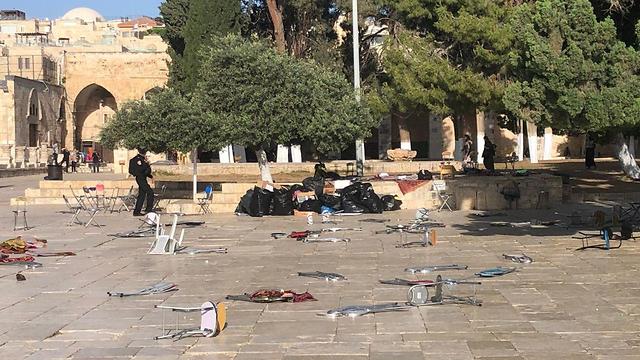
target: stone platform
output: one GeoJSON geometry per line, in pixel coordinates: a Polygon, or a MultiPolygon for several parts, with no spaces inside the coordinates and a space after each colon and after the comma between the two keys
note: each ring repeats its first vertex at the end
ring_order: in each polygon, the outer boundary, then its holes
{"type": "MultiPolygon", "coordinates": [[[[537,208],[544,208],[558,205],[563,198],[562,177],[542,174],[523,177],[501,176],[478,176],[458,177],[452,180],[446,180],[450,191],[454,196],[450,203],[454,208],[466,210],[498,210],[512,208],[526,209],[537,208]],[[505,187],[516,183],[521,193],[520,199],[509,205],[500,191],[505,187]]],[[[64,204],[63,195],[73,198],[71,187],[78,193],[84,186],[94,186],[98,183],[103,184],[105,188],[104,194],[108,196],[116,191],[121,195],[126,194],[135,183],[132,179],[100,180],[40,181],[38,188],[29,188],[24,191],[27,205],[64,204]]],[[[429,181],[421,182],[413,191],[403,194],[398,183],[394,181],[371,181],[375,192],[380,195],[395,195],[403,202],[402,209],[432,208],[437,208],[441,203],[437,193],[433,189],[433,183],[429,181]]],[[[214,194],[210,208],[215,213],[232,213],[244,194],[256,185],[252,182],[213,182],[214,194]]],[[[158,181],[156,188],[166,183],[168,190],[159,205],[169,212],[181,212],[187,214],[197,214],[202,209],[189,198],[192,191],[183,189],[184,182],[158,181]]],[[[203,188],[208,183],[199,183],[199,187],[203,188]]],[[[12,204],[16,204],[16,199],[12,199],[12,204]]]]}
{"type": "MultiPolygon", "coordinates": [[[[14,266],[0,266],[0,359],[6,359],[269,360],[537,360],[637,360],[640,353],[640,257],[640,242],[628,241],[618,250],[573,251],[581,242],[570,237],[580,230],[563,227],[535,228],[512,228],[490,227],[490,221],[556,220],[558,216],[547,210],[513,210],[508,216],[486,219],[474,217],[465,211],[433,213],[433,219],[448,225],[438,229],[438,245],[427,248],[395,248],[402,238],[397,234],[377,234],[385,225],[359,221],[366,219],[388,220],[388,225],[407,223],[416,212],[408,210],[343,218],[340,227],[363,227],[364,231],[342,233],[353,241],[339,244],[306,244],[290,239],[272,239],[270,233],[322,229],[321,223],[308,227],[304,217],[251,218],[220,214],[184,218],[205,221],[206,225],[186,230],[184,245],[200,248],[227,246],[229,254],[169,255],[146,255],[152,238],[118,239],[107,234],[135,229],[141,222],[129,214],[99,214],[96,221],[104,227],[63,226],[72,215],[59,213],[65,206],[46,205],[30,208],[29,221],[33,229],[22,232],[12,232],[13,217],[10,211],[0,211],[0,239],[8,239],[20,235],[29,240],[35,237],[48,240],[47,251],[74,251],[77,256],[37,258],[44,266],[30,271],[14,266]],[[380,279],[404,278],[414,280],[435,279],[436,274],[415,275],[404,272],[405,267],[453,263],[469,266],[468,270],[442,272],[442,277],[458,279],[472,277],[475,272],[497,266],[517,266],[517,271],[498,278],[486,279],[476,288],[482,307],[463,305],[427,306],[394,313],[384,313],[354,318],[331,319],[317,315],[339,306],[406,301],[407,287],[379,283],[380,279]],[[152,339],[161,334],[164,313],[154,305],[197,306],[205,301],[226,302],[229,322],[222,334],[212,338],[186,338],[178,341],[152,339]],[[264,304],[224,301],[225,296],[274,287],[310,292],[318,301],[264,304]],[[121,298],[108,297],[106,291],[133,291],[159,281],[174,282],[180,290],[164,294],[121,298]],[[349,280],[337,283],[297,276],[298,271],[339,272],[349,280]],[[526,254],[535,260],[530,264],[516,264],[502,259],[502,253],[526,254]],[[21,270],[27,281],[16,282],[16,272],[21,270]]],[[[461,296],[473,295],[472,286],[445,287],[446,294],[461,296]]],[[[199,326],[198,313],[180,314],[181,327],[199,326]]],[[[566,214],[576,210],[591,214],[595,210],[565,203],[557,211],[566,214]]],[[[168,323],[172,324],[176,314],[166,314],[168,323]]]]}

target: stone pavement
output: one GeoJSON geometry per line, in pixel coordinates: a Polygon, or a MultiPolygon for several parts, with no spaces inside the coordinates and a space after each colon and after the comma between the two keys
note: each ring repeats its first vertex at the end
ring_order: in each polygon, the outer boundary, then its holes
{"type": "MultiPolygon", "coordinates": [[[[7,205],[0,207],[0,240],[22,234],[27,240],[35,236],[49,240],[49,251],[76,251],[78,256],[61,258],[40,258],[44,268],[23,271],[27,281],[16,282],[17,266],[0,266],[0,359],[80,359],[113,358],[157,359],[272,359],[295,360],[330,359],[452,359],[640,359],[640,243],[628,241],[619,250],[573,252],[580,242],[569,238],[576,231],[563,228],[496,228],[487,225],[498,218],[473,219],[468,212],[437,213],[432,216],[449,224],[438,232],[438,245],[430,248],[397,249],[399,234],[374,235],[384,224],[359,222],[364,218],[389,218],[393,224],[413,218],[413,211],[347,217],[338,226],[363,226],[365,231],[348,233],[352,243],[324,244],[303,244],[290,239],[270,239],[270,232],[307,229],[305,217],[267,217],[205,216],[206,227],[186,230],[185,246],[226,246],[229,254],[215,254],[160,256],[146,255],[151,239],[114,239],[106,234],[135,228],[140,222],[128,214],[108,214],[97,217],[104,228],[65,227],[70,215],[57,213],[62,207],[42,206],[29,208],[29,220],[35,229],[12,233],[13,218],[7,205]],[[356,318],[330,319],[316,315],[338,306],[405,301],[406,287],[378,284],[378,280],[398,277],[433,279],[435,275],[413,275],[402,272],[406,266],[448,263],[468,264],[469,270],[442,273],[447,277],[464,278],[481,269],[497,266],[518,266],[518,271],[500,278],[485,279],[476,291],[484,306],[450,305],[415,308],[405,312],[383,313],[356,318]],[[318,302],[261,304],[228,301],[228,327],[216,338],[153,341],[153,337],[161,333],[162,313],[154,304],[197,306],[207,300],[220,301],[228,294],[238,294],[268,287],[310,291],[318,302]],[[107,290],[134,290],[161,280],[177,283],[180,290],[172,293],[124,298],[108,298],[107,290]],[[298,277],[297,271],[341,272],[349,281],[337,283],[298,277]],[[502,259],[502,253],[523,253],[535,258],[534,264],[513,264],[502,259]]],[[[511,217],[517,220],[554,219],[553,211],[513,211],[511,217]]],[[[453,294],[470,295],[471,287],[457,286],[447,290],[453,294]]],[[[180,323],[198,325],[197,315],[189,315],[180,323]]]]}

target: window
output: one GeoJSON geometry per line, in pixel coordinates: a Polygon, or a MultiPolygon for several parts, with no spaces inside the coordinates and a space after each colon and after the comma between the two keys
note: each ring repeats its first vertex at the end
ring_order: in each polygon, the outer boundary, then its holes
{"type": "Polygon", "coordinates": [[[31,67],[31,65],[30,58],[25,58],[19,57],[18,60],[18,69],[21,70],[26,69],[30,69],[31,67]]]}
{"type": "Polygon", "coordinates": [[[29,116],[38,116],[38,108],[37,104],[31,104],[29,110],[29,116]]]}

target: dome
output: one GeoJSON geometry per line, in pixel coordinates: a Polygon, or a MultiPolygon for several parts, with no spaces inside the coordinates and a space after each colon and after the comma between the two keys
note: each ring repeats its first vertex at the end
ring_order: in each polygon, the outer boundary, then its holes
{"type": "Polygon", "coordinates": [[[104,21],[103,16],[98,12],[92,9],[84,7],[79,7],[71,10],[66,13],[61,19],[68,20],[72,20],[79,19],[85,22],[90,23],[98,21],[104,21]]]}

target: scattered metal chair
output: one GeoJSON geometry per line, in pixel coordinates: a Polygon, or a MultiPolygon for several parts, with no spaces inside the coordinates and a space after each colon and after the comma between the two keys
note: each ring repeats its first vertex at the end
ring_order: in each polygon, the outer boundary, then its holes
{"type": "Polygon", "coordinates": [[[75,205],[70,202],[66,195],[63,195],[63,198],[68,209],[67,213],[73,213],[73,215],[69,222],[68,222],[67,226],[71,226],[75,224],[84,224],[79,220],[78,216],[82,210],[82,206],[79,204],[75,204],[75,205]]]}
{"type": "Polygon", "coordinates": [[[13,231],[22,230],[29,230],[30,228],[27,221],[27,207],[26,202],[27,202],[26,198],[22,197],[18,197],[16,200],[16,205],[12,211],[14,215],[14,224],[13,231]],[[18,224],[18,220],[20,217],[22,220],[22,224],[20,227],[18,224]]]}
{"type": "Polygon", "coordinates": [[[209,206],[213,196],[213,184],[208,184],[205,189],[203,195],[203,196],[197,198],[198,204],[200,207],[203,214],[210,214],[211,212],[210,206],[209,206]]]}
{"type": "Polygon", "coordinates": [[[433,180],[433,189],[437,194],[441,202],[440,208],[439,206],[438,211],[441,211],[445,206],[449,211],[453,211],[448,201],[453,197],[452,193],[447,192],[447,188],[445,180],[433,180]]]}

